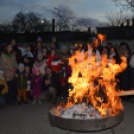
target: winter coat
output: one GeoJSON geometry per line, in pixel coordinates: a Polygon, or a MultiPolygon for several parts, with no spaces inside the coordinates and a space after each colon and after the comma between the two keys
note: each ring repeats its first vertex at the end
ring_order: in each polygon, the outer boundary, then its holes
{"type": "Polygon", "coordinates": [[[50,56],[51,56],[50,53],[49,53],[44,56],[43,54],[43,59],[47,62],[50,56]]]}
{"type": "Polygon", "coordinates": [[[0,91],[1,89],[0,94],[6,94],[8,91],[8,87],[6,81],[7,80],[4,80],[0,79],[0,91]],[[3,85],[4,84],[6,85],[3,85]]]}
{"type": "Polygon", "coordinates": [[[134,68],[134,54],[131,58],[129,63],[131,68],[134,68]]]}
{"type": "Polygon", "coordinates": [[[34,63],[34,58],[32,52],[30,57],[29,53],[31,52],[28,53],[27,51],[26,54],[22,57],[24,65],[27,66],[31,67],[30,68],[31,73],[32,72],[32,68],[34,63]],[[26,58],[30,61],[27,63],[25,63],[24,60],[26,58]]]}
{"type": "Polygon", "coordinates": [[[67,69],[67,73],[68,77],[71,77],[72,70],[70,64],[67,69]]]}
{"type": "Polygon", "coordinates": [[[60,71],[59,75],[60,75],[61,86],[67,86],[68,82],[68,76],[66,71],[60,71]]]}
{"type": "Polygon", "coordinates": [[[52,70],[55,71],[59,72],[61,68],[61,62],[60,58],[56,55],[53,57],[50,55],[46,63],[47,65],[51,66],[52,70]]]}
{"type": "Polygon", "coordinates": [[[130,81],[131,73],[131,69],[129,63],[129,59],[127,59],[127,65],[126,69],[122,72],[121,72],[119,76],[120,84],[119,82],[120,86],[120,89],[123,90],[129,90],[131,86],[131,79],[130,81]]]}
{"type": "Polygon", "coordinates": [[[58,93],[59,91],[60,93],[60,90],[61,84],[59,75],[54,73],[54,71],[51,76],[50,77],[50,78],[47,76],[47,73],[43,78],[43,82],[42,87],[43,91],[46,90],[50,89],[49,88],[50,86],[51,88],[51,86],[56,88],[58,93]],[[49,80],[49,78],[51,83],[52,84],[47,85],[45,84],[45,80],[49,80]]]}
{"type": "Polygon", "coordinates": [[[39,95],[40,96],[42,92],[42,84],[43,80],[41,76],[36,76],[35,74],[34,78],[33,76],[31,80],[32,86],[32,95],[35,95],[33,96],[37,95],[38,96],[39,95]],[[36,82],[37,79],[37,84],[36,82]]]}
{"type": "Polygon", "coordinates": [[[18,77],[14,77],[14,81],[17,89],[27,89],[27,82],[29,78],[30,77],[26,77],[25,74],[21,75],[19,73],[18,77]]]}
{"type": "Polygon", "coordinates": [[[13,50],[15,54],[16,59],[18,64],[21,63],[22,63],[22,57],[21,50],[18,49],[16,45],[15,47],[14,45],[13,50]]]}
{"type": "Polygon", "coordinates": [[[46,60],[43,60],[40,62],[36,60],[36,61],[33,66],[34,67],[39,69],[41,74],[41,75],[45,75],[45,68],[47,65],[45,61],[46,60]]]}
{"type": "Polygon", "coordinates": [[[16,69],[18,68],[18,65],[16,59],[15,54],[12,54],[12,55],[11,59],[7,54],[3,53],[2,52],[1,59],[1,67],[4,72],[5,77],[6,81],[10,81],[13,80],[14,72],[11,70],[16,69]]]}

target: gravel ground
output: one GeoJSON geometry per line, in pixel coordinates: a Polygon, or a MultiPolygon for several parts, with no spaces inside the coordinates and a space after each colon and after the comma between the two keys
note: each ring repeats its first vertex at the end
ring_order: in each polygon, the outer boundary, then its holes
{"type": "MultiPolygon", "coordinates": [[[[52,105],[52,104],[46,101],[47,102],[44,102],[40,105],[37,104],[33,106],[29,100],[29,104],[27,105],[22,104],[21,106],[17,106],[17,104],[12,106],[8,106],[4,109],[0,109],[0,134],[68,134],[68,131],[67,130],[63,130],[55,127],[50,126],[48,116],[49,109],[52,105]]],[[[114,133],[110,129],[103,131],[94,133],[96,134],[134,134],[134,104],[124,100],[123,102],[125,109],[125,117],[123,121],[117,126],[113,128],[114,132],[114,133]]],[[[69,134],[76,134],[76,132],[70,132],[69,134]]],[[[60,98],[58,99],[59,103],[61,101],[60,98]]],[[[78,133],[81,134],[83,133],[78,133]]],[[[93,133],[88,133],[91,134],[93,133]]]]}

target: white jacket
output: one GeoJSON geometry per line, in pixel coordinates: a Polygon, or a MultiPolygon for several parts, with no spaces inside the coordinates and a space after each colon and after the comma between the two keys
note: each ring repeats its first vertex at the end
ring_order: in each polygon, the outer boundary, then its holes
{"type": "Polygon", "coordinates": [[[134,54],[131,58],[129,63],[131,68],[134,68],[134,54]]]}

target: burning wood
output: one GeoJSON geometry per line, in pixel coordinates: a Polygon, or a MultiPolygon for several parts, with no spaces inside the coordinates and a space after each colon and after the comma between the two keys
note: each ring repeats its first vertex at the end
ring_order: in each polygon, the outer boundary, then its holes
{"type": "MultiPolygon", "coordinates": [[[[83,53],[83,51],[76,51],[76,54],[69,59],[69,63],[72,68],[72,75],[69,79],[69,83],[72,83],[73,89],[69,89],[69,96],[68,103],[65,105],[59,105],[57,108],[57,116],[60,116],[66,118],[93,119],[97,118],[101,118],[109,116],[113,116],[119,113],[119,111],[123,109],[123,105],[122,105],[120,97],[121,93],[117,94],[117,84],[116,75],[124,70],[127,66],[126,59],[122,57],[122,62],[119,66],[117,63],[116,65],[114,61],[109,63],[107,57],[104,56],[101,58],[99,53],[98,50],[94,51],[91,44],[89,44],[87,52],[83,53]],[[86,99],[86,103],[82,103],[84,99],[85,101],[86,99]],[[92,105],[87,105],[90,104],[92,105]]],[[[102,41],[104,37],[100,35],[99,36],[101,41],[102,41]]]]}
{"type": "MultiPolygon", "coordinates": [[[[58,110],[59,111],[57,115],[58,116],[63,118],[72,119],[78,119],[82,120],[91,119],[101,119],[102,117],[101,118],[101,113],[96,110],[92,105],[89,105],[83,102],[82,104],[75,104],[74,106],[70,107],[66,108],[68,109],[63,109],[63,107],[58,107],[57,111],[58,110]]],[[[107,114],[103,115],[103,118],[108,117],[112,115],[112,111],[108,109],[107,108],[106,113],[107,114]]]]}

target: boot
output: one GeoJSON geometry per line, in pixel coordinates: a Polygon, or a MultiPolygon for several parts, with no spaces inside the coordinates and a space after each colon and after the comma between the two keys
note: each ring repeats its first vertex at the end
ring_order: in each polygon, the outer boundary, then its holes
{"type": "Polygon", "coordinates": [[[55,104],[57,103],[57,98],[54,98],[52,103],[55,104]]]}
{"type": "Polygon", "coordinates": [[[20,100],[19,102],[18,100],[18,106],[22,105],[21,104],[20,100]]]}
{"type": "Polygon", "coordinates": [[[26,105],[29,103],[26,101],[23,103],[26,105]]]}
{"type": "Polygon", "coordinates": [[[50,96],[48,101],[51,102],[52,102],[52,97],[50,96]]]}

